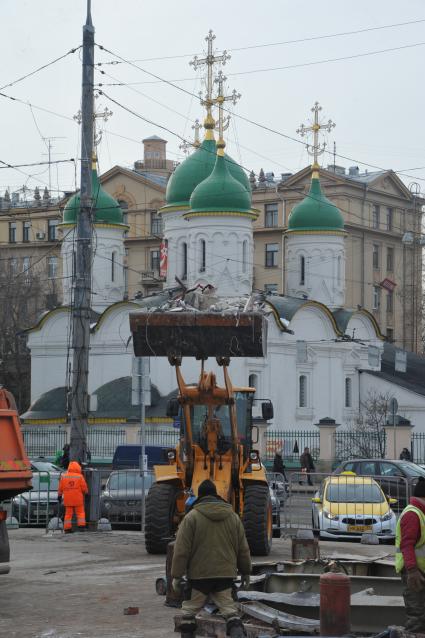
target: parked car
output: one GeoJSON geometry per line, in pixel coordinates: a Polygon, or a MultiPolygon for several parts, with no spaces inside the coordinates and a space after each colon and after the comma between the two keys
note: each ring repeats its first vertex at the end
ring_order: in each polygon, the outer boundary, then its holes
{"type": "Polygon", "coordinates": [[[54,472],[52,473],[60,472],[58,473],[65,471],[61,467],[49,461],[44,457],[39,457],[35,458],[30,458],[31,468],[33,472],[54,472]]]}
{"type": "Polygon", "coordinates": [[[425,470],[418,465],[409,461],[380,459],[355,459],[344,461],[334,470],[333,474],[340,474],[347,471],[353,472],[359,476],[373,476],[387,496],[397,499],[398,503],[397,507],[401,509],[405,507],[416,483],[419,476],[425,477],[425,470]]]}
{"type": "Polygon", "coordinates": [[[32,489],[17,496],[12,499],[11,508],[11,514],[18,520],[19,524],[26,525],[45,525],[48,520],[58,514],[58,496],[57,492],[60,477],[60,473],[56,472],[37,472],[33,472],[32,485],[32,489]]]}
{"type": "MultiPolygon", "coordinates": [[[[141,465],[141,445],[135,444],[130,444],[126,445],[120,445],[116,447],[113,457],[112,466],[112,470],[140,469],[141,465]]],[[[145,452],[147,459],[148,468],[150,469],[155,465],[167,463],[165,452],[168,448],[162,446],[146,445],[145,448],[145,452]]]]}
{"type": "Polygon", "coordinates": [[[312,500],[312,526],[318,533],[320,538],[329,538],[352,539],[358,538],[365,533],[373,533],[383,540],[391,540],[395,539],[396,517],[390,506],[394,499],[388,499],[376,481],[368,476],[360,477],[353,474],[345,474],[338,476],[330,476],[324,479],[319,490],[312,500]]]}
{"type": "Polygon", "coordinates": [[[281,514],[283,510],[287,492],[286,493],[287,488],[283,475],[271,472],[266,474],[266,475],[269,486],[272,505],[272,513],[273,537],[280,538],[281,534],[281,514]]]}
{"type": "MultiPolygon", "coordinates": [[[[142,501],[142,478],[139,470],[118,470],[111,472],[101,495],[100,508],[102,517],[107,517],[112,524],[116,523],[132,525],[140,525],[141,521],[142,501]]],[[[155,480],[154,474],[149,473],[145,475],[145,496],[155,480]]]]}

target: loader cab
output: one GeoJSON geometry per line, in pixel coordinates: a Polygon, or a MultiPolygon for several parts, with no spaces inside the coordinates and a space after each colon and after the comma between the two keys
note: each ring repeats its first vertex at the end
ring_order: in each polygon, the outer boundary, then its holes
{"type": "MultiPolygon", "coordinates": [[[[235,391],[235,400],[239,442],[244,448],[244,457],[248,454],[251,448],[252,432],[252,408],[254,395],[254,391],[235,391]]],[[[208,419],[208,405],[192,405],[190,409],[190,417],[191,421],[193,442],[198,445],[206,452],[206,435],[208,419]]],[[[219,452],[224,453],[229,450],[232,444],[231,435],[230,410],[229,405],[220,405],[212,408],[212,417],[219,425],[219,452]]],[[[180,409],[181,436],[184,437],[184,431],[186,426],[183,411],[180,409]]]]}

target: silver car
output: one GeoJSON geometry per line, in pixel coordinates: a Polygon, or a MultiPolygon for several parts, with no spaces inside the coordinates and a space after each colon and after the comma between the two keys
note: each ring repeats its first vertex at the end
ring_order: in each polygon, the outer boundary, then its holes
{"type": "MultiPolygon", "coordinates": [[[[141,521],[142,501],[142,478],[138,469],[136,470],[121,470],[113,471],[109,476],[104,489],[101,495],[101,516],[109,519],[112,524],[140,525],[141,521]]],[[[145,495],[147,496],[148,491],[155,479],[153,474],[149,473],[145,475],[145,495]]]]}

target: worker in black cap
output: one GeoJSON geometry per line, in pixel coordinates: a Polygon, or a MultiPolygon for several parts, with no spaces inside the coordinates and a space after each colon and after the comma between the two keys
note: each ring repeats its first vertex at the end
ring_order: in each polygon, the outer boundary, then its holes
{"type": "Polygon", "coordinates": [[[171,571],[175,592],[180,591],[182,578],[186,574],[191,590],[190,600],[185,600],[182,605],[182,620],[180,628],[182,638],[194,638],[196,629],[195,615],[205,604],[209,595],[217,606],[221,615],[226,619],[227,635],[233,638],[242,638],[245,634],[238,607],[232,597],[232,586],[239,570],[242,575],[242,585],[248,588],[251,569],[250,552],[242,523],[238,515],[233,511],[232,506],[218,496],[214,483],[206,479],[199,485],[197,501],[181,523],[177,533],[171,571]]]}

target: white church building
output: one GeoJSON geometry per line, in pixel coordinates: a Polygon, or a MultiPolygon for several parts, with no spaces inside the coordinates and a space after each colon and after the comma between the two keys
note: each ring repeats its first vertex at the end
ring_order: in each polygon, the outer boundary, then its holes
{"type": "MultiPolygon", "coordinates": [[[[89,394],[97,399],[92,404],[90,424],[130,431],[138,416],[139,407],[131,405],[131,381],[133,357],[129,312],[149,312],[168,307],[181,295],[175,276],[189,289],[197,288],[196,299],[206,294],[216,310],[230,306],[242,310],[247,302],[264,311],[268,324],[267,357],[232,359],[230,369],[232,381],[238,385],[255,385],[259,397],[272,399],[275,419],[268,426],[274,430],[312,431],[321,419],[332,419],[343,428],[352,425],[370,391],[397,398],[399,415],[411,421],[417,432],[425,432],[425,365],[423,358],[409,353],[405,373],[395,367],[396,349],[385,341],[375,318],[366,310],[345,308],[345,231],[342,213],[322,194],[318,172],[313,165],[310,189],[305,199],[292,209],[286,234],[287,257],[285,295],[253,293],[253,222],[258,214],[252,207],[249,181],[243,169],[224,153],[223,145],[215,142],[212,122],[206,119],[204,141],[172,174],[167,187],[166,204],[161,212],[164,222],[164,239],[168,248],[168,268],[163,293],[124,302],[124,235],[127,228],[119,204],[101,187],[95,167],[93,173],[93,190],[96,203],[94,223],[96,246],[94,257],[89,379],[89,394]]],[[[70,342],[72,294],[71,284],[75,249],[75,224],[79,208],[79,194],[70,199],[64,210],[62,253],[64,276],[64,305],[47,312],[28,333],[28,346],[31,352],[31,408],[21,417],[26,428],[65,427],[69,422],[67,399],[71,371],[70,342]]],[[[147,409],[147,420],[152,428],[170,423],[165,414],[166,400],[177,393],[175,371],[164,358],[150,357],[151,404],[147,409]]],[[[188,381],[197,380],[200,362],[188,359],[183,361],[183,372],[188,381]]],[[[215,361],[206,361],[206,368],[216,369],[215,361]]]]}

